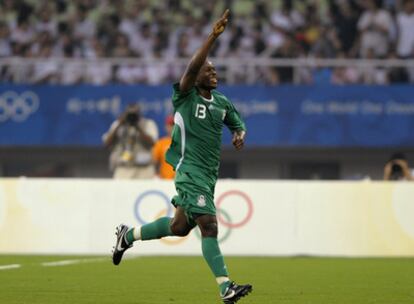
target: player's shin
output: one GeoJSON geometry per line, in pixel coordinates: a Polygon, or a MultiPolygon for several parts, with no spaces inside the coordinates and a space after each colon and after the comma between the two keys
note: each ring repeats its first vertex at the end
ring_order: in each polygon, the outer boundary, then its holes
{"type": "Polygon", "coordinates": [[[144,241],[146,240],[159,239],[163,237],[169,236],[173,236],[174,235],[171,230],[170,225],[170,223],[172,219],[171,217],[161,217],[153,222],[143,225],[140,230],[140,239],[144,241]]]}
{"type": "Polygon", "coordinates": [[[222,255],[219,247],[217,238],[213,237],[202,237],[202,249],[203,255],[211,270],[216,278],[217,283],[218,283],[220,288],[220,292],[223,293],[230,283],[230,281],[228,277],[228,273],[227,268],[225,264],[223,255],[222,255]]]}

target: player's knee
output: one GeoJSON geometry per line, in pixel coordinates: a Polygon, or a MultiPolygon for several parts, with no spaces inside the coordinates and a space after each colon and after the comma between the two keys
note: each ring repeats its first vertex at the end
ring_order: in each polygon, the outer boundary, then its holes
{"type": "Polygon", "coordinates": [[[216,222],[212,222],[205,224],[201,227],[200,226],[201,233],[203,237],[217,237],[218,233],[218,227],[216,222]]]}
{"type": "Polygon", "coordinates": [[[186,236],[191,231],[186,226],[176,222],[172,222],[170,226],[172,233],[177,236],[186,236]]]}

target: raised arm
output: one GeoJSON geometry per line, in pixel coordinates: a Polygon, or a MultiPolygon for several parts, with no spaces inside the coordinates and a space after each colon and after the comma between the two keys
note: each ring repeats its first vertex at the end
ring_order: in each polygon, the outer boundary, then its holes
{"type": "Polygon", "coordinates": [[[227,9],[223,14],[221,18],[215,22],[212,31],[202,45],[196,52],[193,56],[180,80],[179,87],[181,92],[186,92],[190,90],[194,85],[198,74],[206,59],[211,48],[215,41],[224,30],[228,22],[229,10],[227,9]]]}
{"type": "Polygon", "coordinates": [[[116,137],[117,132],[121,125],[125,123],[127,113],[125,112],[123,112],[118,118],[116,121],[114,121],[110,127],[110,128],[102,137],[103,142],[105,146],[105,147],[109,148],[114,144],[116,137]]]}

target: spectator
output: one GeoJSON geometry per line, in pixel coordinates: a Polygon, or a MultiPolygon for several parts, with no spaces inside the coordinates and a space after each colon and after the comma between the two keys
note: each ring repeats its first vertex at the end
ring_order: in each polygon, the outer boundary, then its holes
{"type": "MultiPolygon", "coordinates": [[[[407,70],[409,81],[410,83],[414,83],[414,67],[409,67],[411,68],[407,68],[407,70]]],[[[414,50],[413,52],[413,58],[414,56],[414,50]]]]}
{"type": "Polygon", "coordinates": [[[34,64],[33,73],[31,82],[37,84],[52,83],[56,83],[59,77],[59,69],[57,63],[52,60],[48,59],[48,58],[52,57],[52,45],[48,44],[42,45],[38,55],[39,61],[34,64]]]}
{"type": "Polygon", "coordinates": [[[158,85],[168,80],[169,78],[169,68],[164,62],[155,60],[157,59],[161,59],[162,55],[161,56],[161,51],[162,50],[158,49],[154,50],[154,59],[151,63],[146,66],[146,82],[151,85],[158,85]]]}
{"type": "MultiPolygon", "coordinates": [[[[111,63],[96,61],[93,60],[87,64],[85,75],[85,79],[88,83],[96,85],[102,85],[107,83],[111,81],[112,75],[112,68],[110,64],[111,63]]],[[[88,57],[92,59],[97,59],[101,58],[105,56],[105,51],[102,44],[98,39],[94,39],[91,47],[88,53],[88,57]]]]}
{"type": "Polygon", "coordinates": [[[114,171],[114,178],[119,179],[146,179],[155,177],[155,169],[152,160],[152,148],[158,137],[158,130],[157,126],[153,120],[142,117],[138,104],[130,104],[117,120],[113,122],[109,130],[103,136],[103,141],[106,147],[111,148],[110,161],[110,169],[114,171]]]}
{"type": "Polygon", "coordinates": [[[315,41],[311,49],[310,53],[315,55],[315,57],[320,58],[334,58],[340,53],[341,49],[341,44],[337,36],[336,30],[327,25],[323,25],[319,30],[320,34],[318,38],[315,41]]]}
{"type": "Polygon", "coordinates": [[[49,33],[51,37],[56,37],[57,33],[57,23],[54,19],[52,15],[52,12],[49,6],[40,7],[40,8],[38,12],[39,17],[40,20],[35,24],[35,28],[36,32],[40,33],[41,32],[47,32],[49,33]]]}
{"type": "MultiPolygon", "coordinates": [[[[387,75],[387,69],[378,67],[370,65],[368,66],[364,66],[360,68],[361,72],[361,78],[364,84],[375,85],[382,85],[387,84],[389,83],[387,75]]],[[[375,53],[374,49],[367,49],[366,59],[376,59],[375,57],[375,53]]]]}
{"type": "Polygon", "coordinates": [[[168,115],[165,121],[166,136],[158,140],[154,146],[153,151],[153,159],[157,168],[158,176],[163,179],[174,179],[175,173],[172,166],[166,162],[165,158],[165,154],[169,147],[171,143],[171,137],[174,124],[174,118],[172,115],[168,115]]]}
{"type": "Polygon", "coordinates": [[[123,64],[117,69],[116,76],[116,80],[121,83],[125,84],[129,84],[142,83],[145,81],[146,77],[146,72],[145,67],[140,66],[135,64],[123,64]]]}
{"type": "Polygon", "coordinates": [[[263,36],[263,27],[261,23],[257,23],[254,27],[254,28],[251,34],[253,40],[254,54],[255,55],[261,55],[265,52],[266,48],[265,40],[263,36]]]}
{"type": "Polygon", "coordinates": [[[97,38],[103,43],[108,46],[108,52],[106,53],[110,54],[110,51],[113,46],[111,43],[114,41],[116,36],[118,35],[119,31],[118,29],[120,21],[119,16],[113,13],[109,14],[110,13],[106,13],[101,16],[97,23],[97,32],[95,38],[97,38]]]}
{"type": "Polygon", "coordinates": [[[49,45],[51,49],[51,54],[55,55],[53,51],[57,48],[49,32],[45,31],[46,32],[41,32],[37,33],[36,37],[30,45],[31,46],[31,50],[35,55],[39,55],[43,47],[49,45]]]}
{"type": "Polygon", "coordinates": [[[360,80],[360,73],[357,67],[350,65],[352,66],[336,67],[334,70],[332,76],[331,83],[334,84],[338,85],[353,84],[357,84],[360,80]]]}
{"type": "MultiPolygon", "coordinates": [[[[74,61],[75,62],[67,62],[62,65],[61,69],[62,73],[60,75],[60,83],[64,85],[72,85],[76,84],[81,83],[82,79],[83,79],[84,71],[83,72],[84,67],[82,63],[74,61]]],[[[65,58],[72,58],[74,54],[74,46],[70,44],[69,44],[64,47],[63,53],[65,58]]]]}
{"type": "MultiPolygon", "coordinates": [[[[30,83],[34,80],[32,79],[33,71],[33,66],[28,64],[26,65],[11,65],[6,76],[6,78],[15,83],[30,83]]],[[[30,45],[22,45],[20,50],[21,52],[21,56],[24,58],[34,58],[30,45]]]]}
{"type": "Polygon", "coordinates": [[[405,58],[412,57],[414,50],[414,0],[405,0],[403,6],[404,10],[397,15],[397,24],[399,36],[398,40],[397,49],[398,56],[401,58],[405,58]]]}
{"type": "Polygon", "coordinates": [[[321,21],[319,17],[316,9],[313,5],[309,5],[306,9],[306,18],[307,22],[306,27],[300,28],[296,35],[296,39],[301,42],[303,47],[309,52],[313,45],[319,38],[321,34],[320,32],[322,28],[321,25],[321,21]]]}
{"type": "Polygon", "coordinates": [[[124,35],[126,34],[118,33],[115,40],[114,47],[112,50],[112,56],[115,57],[129,57],[133,54],[130,48],[130,46],[128,36],[124,35]]]}
{"type": "Polygon", "coordinates": [[[283,34],[287,34],[292,33],[297,28],[303,26],[305,22],[302,15],[298,11],[294,9],[293,5],[293,1],[289,0],[283,0],[282,6],[280,10],[276,10],[272,13],[270,18],[272,24],[277,30],[283,34]]]}
{"type": "Polygon", "coordinates": [[[409,167],[408,162],[405,155],[402,153],[394,153],[384,167],[384,180],[414,180],[414,172],[409,167]]]}
{"type": "Polygon", "coordinates": [[[343,67],[336,67],[333,72],[331,83],[334,84],[338,85],[355,84],[358,82],[354,79],[358,77],[358,73],[354,69],[350,70],[349,68],[343,67]]]}
{"type": "MultiPolygon", "coordinates": [[[[388,73],[387,77],[389,81],[389,83],[407,83],[409,80],[409,75],[407,69],[404,67],[399,66],[397,67],[392,67],[388,68],[387,75],[388,73]]],[[[397,54],[393,51],[391,51],[388,56],[388,59],[393,60],[399,59],[398,58],[397,54]]]]}
{"type": "Polygon", "coordinates": [[[6,23],[2,22],[0,22],[0,57],[6,57],[11,56],[12,52],[10,41],[10,33],[6,23]]]}
{"type": "Polygon", "coordinates": [[[6,23],[9,24],[13,24],[17,18],[18,6],[15,0],[4,0],[0,2],[0,19],[6,23]]]}
{"type": "Polygon", "coordinates": [[[187,32],[189,36],[188,39],[189,39],[188,43],[189,43],[187,51],[191,54],[193,54],[198,48],[202,43],[205,37],[202,24],[200,21],[195,21],[193,25],[189,29],[187,32]]]}
{"type": "MultiPolygon", "coordinates": [[[[284,67],[279,67],[271,68],[270,70],[272,82],[273,84],[284,83],[289,83],[293,82],[294,71],[292,66],[286,66],[284,67]]],[[[287,37],[280,49],[276,51],[272,54],[272,57],[280,59],[285,58],[292,58],[297,56],[296,49],[297,51],[296,45],[294,40],[289,37],[287,37]]]]}
{"type": "Polygon", "coordinates": [[[283,45],[287,36],[292,35],[296,29],[304,25],[304,21],[303,17],[293,6],[293,1],[289,0],[283,0],[281,8],[272,12],[270,18],[270,26],[265,31],[266,42],[268,46],[268,50],[269,54],[271,54],[283,45]]]}
{"type": "Polygon", "coordinates": [[[337,33],[338,38],[341,44],[342,51],[348,55],[355,55],[353,50],[355,43],[355,39],[357,36],[357,26],[358,18],[354,10],[349,1],[331,1],[330,9],[333,20],[337,33]]]}
{"type": "Polygon", "coordinates": [[[118,27],[119,31],[128,36],[129,40],[133,41],[136,36],[136,34],[142,22],[142,17],[139,5],[139,3],[134,1],[135,2],[130,2],[126,5],[124,9],[123,16],[118,27]]]}
{"type": "Polygon", "coordinates": [[[360,55],[365,58],[370,50],[374,50],[375,56],[378,57],[385,57],[388,52],[390,43],[392,39],[392,34],[394,25],[390,13],[380,7],[380,1],[376,0],[368,0],[364,2],[367,8],[358,21],[358,27],[361,37],[360,55]]]}
{"type": "MultiPolygon", "coordinates": [[[[50,56],[65,56],[69,58],[83,58],[140,56],[145,59],[172,59],[189,57],[200,42],[219,5],[218,1],[197,1],[197,8],[191,7],[191,1],[97,1],[93,0],[67,1],[2,0],[0,4],[0,57],[16,56],[27,57],[37,57],[47,44],[51,50],[50,56]],[[73,51],[67,52],[68,44],[73,44],[73,51]],[[196,15],[205,16],[200,19],[196,15]]],[[[272,1],[268,0],[238,0],[233,12],[229,30],[224,33],[211,56],[222,57],[234,57],[249,63],[245,58],[256,57],[271,58],[277,52],[284,53],[285,41],[293,39],[292,55],[286,58],[314,56],[320,58],[389,58],[395,55],[389,51],[395,49],[399,58],[414,58],[414,0],[386,0],[383,10],[380,0],[345,0],[325,1],[303,0],[299,1],[287,0],[272,1]]],[[[181,74],[184,67],[177,65],[158,67],[138,66],[139,74],[127,65],[117,69],[102,61],[102,66],[85,64],[86,72],[82,80],[94,84],[103,84],[113,80],[125,83],[146,83],[159,84],[181,74]],[[162,76],[157,76],[158,71],[162,72],[162,76]]],[[[279,83],[278,75],[263,65],[255,69],[258,73],[249,73],[245,65],[233,65],[226,70],[226,80],[230,82],[252,82],[279,83]]],[[[305,83],[320,82],[313,77],[309,67],[295,69],[296,80],[303,79],[305,83]]],[[[9,73],[16,68],[11,67],[8,73],[1,73],[2,80],[30,79],[26,73],[15,77],[9,73]]],[[[333,73],[336,83],[348,83],[343,74],[347,69],[337,68],[333,73]]],[[[394,69],[388,74],[390,82],[399,82],[401,77],[394,69]]],[[[374,80],[365,74],[362,80],[368,79],[370,83],[387,83],[386,78],[374,80]]],[[[407,69],[410,81],[414,83],[414,70],[407,69]]],[[[53,77],[43,79],[42,83],[57,80],[53,77]]],[[[65,76],[58,75],[59,81],[65,81],[65,76]]],[[[66,71],[60,68],[56,73],[61,74],[66,71]]],[[[382,70],[378,74],[383,76],[382,70]]]]}
{"type": "Polygon", "coordinates": [[[23,18],[19,18],[17,25],[17,28],[13,29],[12,31],[11,38],[11,42],[17,45],[18,46],[24,45],[32,43],[33,40],[35,36],[35,32],[34,31],[31,27],[29,23],[28,19],[23,18]]]}
{"type": "Polygon", "coordinates": [[[75,39],[80,41],[82,43],[86,40],[91,39],[95,36],[96,30],[96,24],[90,19],[88,15],[89,15],[88,7],[87,7],[83,5],[78,5],[77,9],[72,21],[73,23],[73,27],[74,31],[73,32],[75,39]]]}
{"type": "Polygon", "coordinates": [[[144,58],[148,58],[152,57],[153,43],[154,37],[151,31],[151,27],[149,23],[142,23],[140,31],[133,37],[135,37],[131,42],[131,49],[137,54],[143,57],[144,58]]]}

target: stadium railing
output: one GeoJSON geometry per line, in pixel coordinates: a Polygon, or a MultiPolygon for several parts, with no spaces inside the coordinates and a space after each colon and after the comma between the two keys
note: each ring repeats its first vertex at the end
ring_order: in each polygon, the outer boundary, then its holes
{"type": "MultiPolygon", "coordinates": [[[[357,69],[372,68],[401,68],[414,69],[414,59],[329,59],[307,58],[288,58],[284,59],[252,57],[242,58],[231,57],[229,58],[210,58],[220,73],[220,76],[225,83],[232,84],[237,82],[237,75],[244,75],[242,83],[247,84],[253,84],[259,82],[260,76],[265,69],[274,68],[293,67],[293,83],[300,83],[300,70],[303,69],[353,67],[357,69]]],[[[99,58],[91,59],[83,58],[79,59],[69,58],[31,58],[10,57],[6,58],[0,58],[0,81],[5,82],[22,83],[33,82],[30,75],[27,71],[33,68],[34,65],[40,66],[54,64],[57,73],[61,73],[65,71],[64,66],[71,65],[85,70],[88,66],[106,64],[111,66],[111,79],[115,79],[115,75],[117,67],[125,65],[132,65],[141,67],[160,66],[165,65],[174,70],[179,75],[188,63],[189,58],[178,58],[164,59],[154,58],[150,59],[138,58],[99,58]]],[[[170,82],[170,80],[159,82],[161,83],[170,82]]]]}

